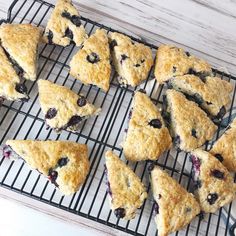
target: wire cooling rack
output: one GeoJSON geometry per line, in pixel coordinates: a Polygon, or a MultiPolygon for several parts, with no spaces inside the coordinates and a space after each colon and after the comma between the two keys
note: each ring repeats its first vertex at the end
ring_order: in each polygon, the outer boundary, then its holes
{"type": "MultiPolygon", "coordinates": [[[[5,102],[2,106],[0,112],[0,145],[4,144],[7,139],[35,139],[70,140],[87,144],[89,148],[89,157],[91,168],[85,183],[77,193],[71,196],[62,196],[46,178],[42,176],[36,171],[32,170],[22,160],[12,161],[0,156],[0,185],[11,190],[73,213],[133,235],[158,235],[153,217],[153,205],[147,168],[147,162],[133,164],[126,162],[140,177],[147,188],[149,196],[133,221],[117,220],[110,210],[107,197],[104,172],[104,154],[107,150],[111,149],[123,159],[122,150],[120,144],[123,138],[124,132],[127,127],[127,119],[132,99],[134,88],[122,88],[116,81],[117,75],[113,72],[110,91],[106,93],[94,86],[85,86],[68,75],[68,64],[73,54],[78,50],[72,45],[65,48],[53,45],[42,45],[39,51],[39,63],[38,78],[49,80],[67,87],[78,93],[83,93],[89,101],[102,109],[102,114],[83,122],[77,134],[65,131],[58,135],[53,130],[47,130],[38,101],[38,95],[36,82],[24,81],[27,87],[31,98],[28,103],[5,102]]],[[[231,203],[229,206],[222,208],[215,214],[204,215],[204,219],[197,217],[182,231],[175,233],[175,235],[234,235],[235,217],[234,208],[231,203]]],[[[39,26],[45,26],[54,6],[41,0],[15,0],[10,7],[7,22],[24,23],[29,22],[39,26]]],[[[165,169],[183,186],[191,192],[192,184],[190,175],[192,166],[189,160],[188,154],[173,149],[162,155],[157,164],[165,169]]],[[[147,80],[142,86],[158,107],[162,102],[162,96],[166,90],[165,86],[159,86],[153,76],[152,69],[147,80]]],[[[217,138],[233,117],[233,111],[236,89],[236,78],[218,71],[213,70],[218,76],[231,82],[234,88],[230,110],[219,126],[215,139],[217,138]]],[[[89,35],[99,28],[104,28],[107,32],[115,30],[82,17],[83,23],[89,35]]],[[[152,48],[154,56],[156,51],[156,46],[144,43],[152,48]]],[[[210,147],[213,143],[207,143],[206,148],[210,147]]]]}

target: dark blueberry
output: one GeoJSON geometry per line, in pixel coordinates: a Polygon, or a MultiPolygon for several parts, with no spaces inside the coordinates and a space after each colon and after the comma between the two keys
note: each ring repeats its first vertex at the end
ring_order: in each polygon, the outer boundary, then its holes
{"type": "Polygon", "coordinates": [[[145,59],[143,59],[142,58],[141,63],[144,63],[145,61],[145,59]]]}
{"type": "Polygon", "coordinates": [[[173,141],[175,146],[179,147],[180,143],[180,136],[176,135],[178,136],[175,136],[173,141]]]}
{"type": "Polygon", "coordinates": [[[15,89],[16,91],[22,94],[28,93],[27,92],[27,87],[23,84],[18,84],[20,83],[16,84],[15,89]]]}
{"type": "Polygon", "coordinates": [[[160,129],[162,126],[162,124],[160,120],[158,119],[154,119],[150,121],[149,124],[151,126],[155,128],[156,128],[160,129]]]}
{"type": "Polygon", "coordinates": [[[154,203],[154,212],[155,214],[159,214],[159,206],[157,202],[155,200],[154,203]]]}
{"type": "Polygon", "coordinates": [[[6,145],[6,146],[3,147],[3,155],[5,158],[9,158],[12,152],[10,149],[10,147],[6,145]]]}
{"type": "Polygon", "coordinates": [[[78,27],[81,26],[81,22],[80,17],[76,15],[72,15],[71,18],[71,22],[78,27]]]}
{"type": "Polygon", "coordinates": [[[118,208],[114,210],[114,214],[115,214],[117,218],[124,218],[125,216],[125,209],[123,208],[118,208]]]}
{"type": "Polygon", "coordinates": [[[86,58],[88,62],[92,63],[92,64],[96,63],[100,61],[100,59],[98,55],[95,53],[93,52],[89,55],[87,55],[87,58],[86,58]]]}
{"type": "Polygon", "coordinates": [[[110,43],[110,50],[114,50],[114,47],[118,45],[116,40],[112,40],[110,43]]]}
{"type": "Polygon", "coordinates": [[[212,102],[206,102],[207,105],[212,105],[212,102]]]}
{"type": "Polygon", "coordinates": [[[193,210],[189,207],[188,206],[185,210],[185,213],[188,213],[192,211],[193,210]]]}
{"type": "Polygon", "coordinates": [[[129,57],[127,55],[123,54],[121,56],[120,64],[122,64],[124,60],[125,60],[129,57]]]}
{"type": "Polygon", "coordinates": [[[155,165],[152,161],[148,166],[148,171],[150,172],[154,169],[155,165]]]}
{"type": "Polygon", "coordinates": [[[136,64],[133,66],[137,67],[140,67],[140,64],[136,64]]]}
{"type": "Polygon", "coordinates": [[[224,179],[224,173],[219,170],[215,169],[216,170],[212,170],[211,173],[214,177],[220,179],[224,179]]]}
{"type": "Polygon", "coordinates": [[[190,57],[191,56],[189,52],[185,52],[188,57],[190,57]]]}
{"type": "Polygon", "coordinates": [[[173,87],[171,81],[169,81],[171,80],[167,81],[166,85],[167,83],[167,88],[170,89],[174,88],[173,87]]]}
{"type": "Polygon", "coordinates": [[[208,193],[207,200],[210,205],[213,205],[216,201],[218,199],[218,195],[215,193],[210,193],[209,195],[208,193]]]}
{"type": "Polygon", "coordinates": [[[45,116],[45,119],[50,119],[54,118],[57,114],[57,110],[54,108],[50,108],[47,112],[45,116]]]}
{"type": "Polygon", "coordinates": [[[80,108],[81,107],[85,106],[87,102],[85,97],[83,96],[82,96],[78,99],[77,104],[80,108]]]}
{"type": "Polygon", "coordinates": [[[162,197],[162,195],[160,194],[158,194],[158,199],[161,199],[162,197]]]}
{"type": "Polygon", "coordinates": [[[203,220],[204,218],[204,213],[201,211],[198,215],[200,220],[203,220]]]}
{"type": "Polygon", "coordinates": [[[61,16],[70,20],[71,18],[71,16],[69,12],[66,11],[62,13],[61,16]]]}
{"type": "Polygon", "coordinates": [[[53,42],[52,38],[53,40],[53,32],[50,30],[49,29],[47,36],[49,45],[50,44],[54,43],[53,42]]]}
{"type": "Polygon", "coordinates": [[[201,180],[197,180],[196,182],[195,180],[194,186],[197,190],[198,189],[202,187],[202,183],[201,180]]]}
{"type": "Polygon", "coordinates": [[[192,129],[191,131],[191,135],[196,138],[197,138],[197,133],[195,129],[192,129]]]}
{"type": "Polygon", "coordinates": [[[76,116],[72,116],[67,125],[67,127],[73,126],[79,124],[82,120],[83,119],[79,116],[75,115],[76,116]]]}
{"type": "Polygon", "coordinates": [[[199,158],[198,158],[193,155],[192,154],[191,159],[194,169],[195,173],[200,171],[200,167],[201,163],[199,158]]]}
{"type": "Polygon", "coordinates": [[[223,117],[226,113],[226,108],[223,106],[222,106],[216,117],[218,119],[224,118],[223,117]]]}
{"type": "Polygon", "coordinates": [[[67,37],[71,39],[72,41],[73,37],[73,33],[68,27],[65,32],[65,37],[67,37]]]}
{"type": "Polygon", "coordinates": [[[139,89],[138,91],[142,93],[146,94],[146,91],[143,89],[139,89]]]}
{"type": "Polygon", "coordinates": [[[50,168],[48,173],[49,179],[50,179],[52,183],[56,183],[55,182],[58,176],[58,172],[50,168]]]}
{"type": "Polygon", "coordinates": [[[196,73],[194,69],[192,68],[190,68],[188,72],[187,73],[187,74],[191,74],[196,75],[196,73]]]}
{"type": "Polygon", "coordinates": [[[214,156],[221,162],[223,162],[224,159],[221,154],[215,154],[214,156]]]}
{"type": "Polygon", "coordinates": [[[63,157],[59,159],[58,162],[58,166],[61,167],[67,165],[67,164],[69,161],[68,157],[63,157]]]}
{"type": "Polygon", "coordinates": [[[172,72],[175,73],[177,68],[174,66],[173,65],[172,72]]]}

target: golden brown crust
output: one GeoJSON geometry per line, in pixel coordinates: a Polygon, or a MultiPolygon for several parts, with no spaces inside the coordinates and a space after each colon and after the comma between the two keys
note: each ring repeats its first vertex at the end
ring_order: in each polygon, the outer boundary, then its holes
{"type": "Polygon", "coordinates": [[[12,101],[16,100],[17,101],[25,99],[27,100],[28,99],[28,95],[24,93],[21,93],[17,92],[16,87],[20,82],[19,76],[17,75],[15,70],[14,70],[13,66],[8,59],[2,47],[0,47],[0,97],[12,101]]]}
{"type": "Polygon", "coordinates": [[[109,189],[111,200],[111,209],[114,210],[119,208],[123,208],[125,213],[124,219],[129,220],[135,218],[136,210],[141,207],[144,201],[148,197],[144,186],[137,175],[123,162],[115,154],[108,150],[105,155],[106,163],[108,184],[110,189],[109,189]]]}
{"type": "Polygon", "coordinates": [[[38,57],[37,53],[38,44],[41,39],[42,30],[35,26],[28,24],[5,24],[0,26],[0,37],[3,48],[7,51],[12,59],[16,61],[19,66],[24,70],[24,78],[31,80],[35,80],[37,72],[37,61],[38,57]]]}
{"type": "Polygon", "coordinates": [[[190,69],[196,72],[200,72],[202,73],[209,74],[209,76],[212,72],[211,70],[211,66],[205,61],[194,56],[190,56],[190,54],[185,52],[183,49],[175,47],[176,46],[170,45],[162,45],[158,48],[156,58],[156,62],[154,74],[156,78],[159,83],[163,83],[175,76],[179,76],[181,75],[188,74],[190,69]]]}
{"type": "Polygon", "coordinates": [[[168,112],[170,112],[170,116],[171,122],[170,126],[173,133],[172,135],[180,141],[179,145],[180,149],[188,152],[201,146],[207,141],[212,139],[218,127],[208,118],[206,113],[195,103],[186,99],[186,97],[181,93],[174,90],[167,90],[166,94],[167,96],[168,108],[168,112]]]}
{"type": "Polygon", "coordinates": [[[158,231],[158,235],[162,236],[166,236],[173,232],[177,231],[188,225],[195,216],[200,213],[200,207],[198,203],[192,194],[187,192],[178,182],[169,176],[166,172],[156,167],[151,171],[151,177],[152,189],[155,202],[157,203],[156,208],[158,214],[156,214],[155,219],[157,226],[158,231]]]}
{"type": "Polygon", "coordinates": [[[36,169],[44,175],[50,177],[50,173],[52,170],[58,173],[55,183],[58,185],[60,190],[63,194],[68,195],[76,192],[83,183],[84,182],[89,170],[88,152],[87,145],[72,142],[64,141],[42,141],[20,140],[9,140],[5,143],[8,145],[21,157],[29,164],[31,168],[36,169]],[[67,158],[67,163],[61,167],[59,164],[59,160],[62,158],[67,158]]]}
{"type": "Polygon", "coordinates": [[[72,5],[72,1],[70,0],[58,0],[56,5],[47,24],[45,31],[45,38],[46,42],[54,43],[62,46],[66,46],[70,45],[71,41],[72,40],[74,41],[77,46],[80,46],[84,41],[87,37],[87,35],[83,25],[79,24],[79,20],[80,16],[78,10],[72,5]],[[73,39],[71,39],[72,38],[66,36],[67,31],[71,30],[69,31],[71,31],[68,35],[72,34],[73,39]],[[77,17],[77,22],[75,25],[73,22],[72,17],[77,17]],[[67,12],[68,16],[63,18],[62,14],[67,12]]]}
{"type": "Polygon", "coordinates": [[[157,107],[155,106],[147,95],[140,92],[136,92],[133,101],[132,116],[130,120],[128,129],[127,134],[122,144],[124,150],[125,158],[132,161],[153,160],[157,160],[162,153],[170,148],[172,143],[172,140],[168,130],[165,126],[164,121],[157,107]],[[158,119],[161,125],[159,128],[155,128],[149,124],[153,119],[158,119]]]}
{"type": "Polygon", "coordinates": [[[57,131],[61,131],[62,129],[66,129],[72,131],[77,131],[79,123],[72,126],[68,126],[70,119],[75,116],[80,116],[81,120],[86,119],[90,116],[99,114],[101,109],[94,106],[87,101],[83,106],[78,106],[78,100],[82,97],[85,99],[82,95],[78,95],[69,89],[63,86],[58,85],[46,80],[38,80],[39,94],[39,100],[42,110],[45,115],[46,121],[49,126],[57,131]],[[52,118],[47,118],[47,114],[50,109],[56,109],[56,115],[52,118]]]}
{"type": "Polygon", "coordinates": [[[110,59],[110,53],[107,34],[105,30],[101,29],[97,29],[95,33],[86,40],[83,45],[83,48],[78,51],[73,57],[70,63],[70,74],[74,77],[79,80],[86,85],[91,84],[95,85],[101,88],[105,91],[108,91],[109,87],[111,70],[110,59]]]}
{"type": "Polygon", "coordinates": [[[191,152],[192,156],[192,160],[194,168],[194,180],[196,181],[198,189],[196,190],[196,194],[202,210],[207,213],[214,213],[219,208],[231,202],[235,198],[236,190],[236,185],[233,180],[233,178],[228,171],[218,159],[207,152],[200,149],[197,149],[191,152]]]}
{"type": "Polygon", "coordinates": [[[114,32],[109,34],[109,40],[111,45],[113,44],[111,51],[114,65],[118,74],[119,74],[121,78],[119,82],[124,84],[133,86],[133,87],[138,85],[148,77],[148,74],[153,64],[152,52],[150,48],[140,43],[134,42],[128,37],[124,35],[119,33],[114,32]],[[114,46],[114,43],[118,45],[114,46]]]}
{"type": "Polygon", "coordinates": [[[221,156],[223,159],[223,165],[230,171],[236,171],[236,118],[230,125],[230,127],[216,142],[213,146],[210,152],[212,155],[221,155],[221,156]]]}
{"type": "Polygon", "coordinates": [[[172,78],[167,82],[175,89],[191,96],[195,97],[197,102],[199,103],[201,107],[213,116],[217,116],[219,113],[221,108],[224,107],[226,108],[230,102],[230,94],[232,91],[232,85],[228,82],[217,77],[213,77],[207,76],[203,78],[193,75],[186,75],[182,76],[177,76],[172,78]]]}

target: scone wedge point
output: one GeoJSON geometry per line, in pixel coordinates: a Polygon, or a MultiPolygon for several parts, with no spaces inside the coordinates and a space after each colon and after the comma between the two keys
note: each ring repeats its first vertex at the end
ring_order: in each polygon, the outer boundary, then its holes
{"type": "Polygon", "coordinates": [[[105,168],[107,179],[108,195],[109,193],[111,209],[114,211],[115,215],[119,218],[123,218],[127,220],[133,219],[136,214],[136,210],[141,207],[144,201],[147,197],[147,193],[144,186],[139,178],[124,162],[120,160],[118,156],[111,151],[107,151],[105,155],[105,168]]]}
{"type": "Polygon", "coordinates": [[[89,170],[89,166],[88,153],[87,145],[66,141],[42,141],[20,140],[9,140],[5,143],[28,164],[31,168],[36,169],[45,176],[47,176],[55,186],[57,186],[63,194],[68,195],[75,193],[83,183],[85,180],[89,170]]]}

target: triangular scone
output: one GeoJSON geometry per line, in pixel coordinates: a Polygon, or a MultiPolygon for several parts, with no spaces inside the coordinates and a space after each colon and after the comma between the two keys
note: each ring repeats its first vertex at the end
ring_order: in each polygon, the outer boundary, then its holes
{"type": "Polygon", "coordinates": [[[181,229],[190,223],[194,217],[200,213],[200,207],[197,201],[192,194],[188,192],[175,180],[169,176],[166,172],[162,170],[155,166],[151,172],[151,181],[153,194],[155,202],[155,208],[154,208],[156,212],[155,221],[157,225],[158,235],[162,236],[166,236],[173,232],[177,231],[181,229]]]}
{"type": "Polygon", "coordinates": [[[77,9],[72,5],[72,1],[70,0],[58,0],[56,5],[47,24],[45,31],[46,40],[50,44],[54,43],[62,46],[66,46],[70,45],[71,42],[73,42],[78,46],[80,46],[84,41],[87,37],[86,31],[85,31],[84,27],[81,22],[79,13],[77,9]]]}
{"type": "Polygon", "coordinates": [[[228,171],[224,165],[215,157],[209,153],[200,149],[197,149],[191,152],[191,158],[193,165],[193,170],[194,180],[196,184],[197,189],[196,194],[201,207],[202,211],[209,213],[209,212],[214,213],[219,208],[231,202],[236,196],[236,185],[234,182],[233,178],[228,171]]]}
{"type": "Polygon", "coordinates": [[[83,183],[85,180],[89,170],[89,166],[88,153],[87,145],[73,142],[61,141],[42,141],[20,140],[9,140],[5,143],[10,146],[13,151],[15,152],[28,163],[31,168],[36,169],[41,173],[49,178],[53,184],[57,186],[63,194],[67,195],[75,193],[83,183]]]}
{"type": "Polygon", "coordinates": [[[212,148],[209,152],[221,161],[224,166],[230,171],[232,171],[236,172],[236,119],[234,119],[234,120],[230,125],[230,126],[225,132],[214,144],[212,148]]]}
{"type": "Polygon", "coordinates": [[[12,61],[19,69],[23,74],[23,78],[31,80],[35,80],[37,75],[38,47],[39,42],[41,39],[42,30],[35,26],[28,24],[5,24],[0,26],[0,36],[2,47],[5,49],[12,61]]]}
{"type": "Polygon", "coordinates": [[[101,109],[96,107],[88,102],[84,96],[78,95],[69,89],[63,86],[57,85],[49,81],[43,80],[38,80],[39,94],[39,100],[42,110],[45,115],[45,119],[47,124],[56,131],[59,132],[64,129],[71,131],[77,131],[80,122],[94,115],[98,115],[101,109]]]}
{"type": "Polygon", "coordinates": [[[181,93],[172,89],[168,89],[166,93],[166,98],[164,99],[163,114],[168,121],[174,141],[175,145],[181,149],[188,152],[201,146],[207,141],[212,139],[218,127],[210,120],[205,112],[194,102],[189,100],[181,93]]]}
{"type": "Polygon", "coordinates": [[[211,75],[212,73],[211,66],[205,61],[194,56],[192,56],[187,52],[180,48],[178,48],[172,45],[162,45],[158,48],[156,58],[156,62],[154,74],[156,78],[159,83],[163,83],[167,81],[172,77],[186,74],[190,74],[195,73],[193,74],[211,75]]]}
{"type": "Polygon", "coordinates": [[[229,82],[217,77],[188,75],[178,76],[172,78],[168,81],[168,85],[177,90],[182,92],[197,103],[209,114],[216,119],[220,119],[226,114],[226,109],[230,102],[230,94],[233,88],[229,82]]]}
{"type": "Polygon", "coordinates": [[[147,193],[144,186],[138,176],[123,162],[111,151],[107,151],[105,155],[106,164],[106,170],[108,190],[109,195],[110,199],[111,208],[115,214],[119,218],[123,218],[127,220],[133,219],[136,214],[136,210],[141,207],[144,201],[147,197],[147,193]]]}
{"type": "Polygon", "coordinates": [[[0,45],[0,98],[5,99],[12,101],[28,101],[29,98],[27,94],[27,89],[25,85],[24,84],[20,84],[20,79],[16,72],[11,63],[8,59],[2,47],[0,45]]]}
{"type": "Polygon", "coordinates": [[[110,53],[107,34],[105,30],[99,29],[84,42],[83,46],[73,57],[70,63],[70,74],[74,77],[79,80],[86,85],[91,84],[95,85],[107,92],[109,88],[111,70],[110,59],[110,53]]]}
{"type": "Polygon", "coordinates": [[[133,100],[132,114],[128,126],[127,135],[126,135],[122,144],[124,150],[124,154],[127,159],[133,161],[153,160],[157,160],[160,155],[171,147],[172,141],[171,137],[168,130],[165,126],[164,121],[157,107],[152,102],[149,97],[145,94],[139,91],[135,93],[133,100]]]}
{"type": "Polygon", "coordinates": [[[134,87],[138,85],[147,78],[150,70],[153,64],[153,60],[152,53],[151,49],[143,44],[136,42],[132,41],[131,38],[119,33],[114,32],[109,34],[109,38],[111,51],[114,65],[116,70],[120,77],[118,82],[124,85],[130,85],[134,87]]]}

